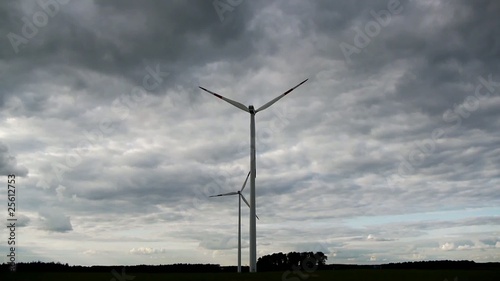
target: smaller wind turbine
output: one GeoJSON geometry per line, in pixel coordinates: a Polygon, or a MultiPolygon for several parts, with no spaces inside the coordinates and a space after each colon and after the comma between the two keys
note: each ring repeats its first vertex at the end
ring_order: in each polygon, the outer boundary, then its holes
{"type": "MultiPolygon", "coordinates": [[[[219,197],[224,196],[239,195],[239,203],[238,207],[239,211],[238,218],[238,273],[242,272],[241,271],[241,200],[243,200],[250,209],[250,205],[243,195],[242,192],[245,187],[251,172],[249,172],[245,180],[241,189],[241,190],[234,192],[225,193],[216,195],[208,196],[211,197],[219,197]]],[[[257,215],[256,214],[256,218],[259,219],[257,215]]]]}

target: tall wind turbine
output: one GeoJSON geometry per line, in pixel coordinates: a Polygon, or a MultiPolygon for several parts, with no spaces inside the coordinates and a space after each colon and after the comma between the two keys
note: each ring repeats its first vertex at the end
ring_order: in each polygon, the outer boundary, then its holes
{"type": "MultiPolygon", "coordinates": [[[[237,272],[240,273],[241,271],[241,202],[242,198],[243,200],[250,209],[250,205],[243,195],[242,192],[245,187],[247,182],[250,175],[250,171],[245,180],[241,189],[241,190],[234,192],[232,192],[221,194],[210,196],[209,197],[229,196],[234,195],[239,195],[239,202],[238,207],[239,211],[238,216],[238,268],[237,272]]],[[[257,219],[259,218],[256,215],[257,219]]]]}
{"type": "Polygon", "coordinates": [[[248,107],[241,103],[224,97],[216,93],[199,86],[199,88],[232,105],[246,112],[250,113],[250,162],[251,166],[250,189],[250,260],[250,272],[256,272],[256,212],[255,183],[256,173],[256,158],[255,135],[255,114],[260,111],[266,109],[292,91],[307,81],[307,79],[285,92],[284,93],[255,110],[253,105],[249,105],[248,107]]]}

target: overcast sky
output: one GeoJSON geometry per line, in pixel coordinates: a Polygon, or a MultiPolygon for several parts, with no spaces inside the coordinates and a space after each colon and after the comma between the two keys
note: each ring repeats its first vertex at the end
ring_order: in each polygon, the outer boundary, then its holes
{"type": "MultiPolygon", "coordinates": [[[[44,1],[0,1],[0,170],[6,190],[7,174],[16,174],[18,261],[57,261],[73,264],[124,264],[213,263],[236,266],[238,197],[207,198],[213,194],[238,190],[249,170],[249,115],[199,89],[200,85],[243,104],[260,106],[309,77],[309,81],[271,107],[256,114],[257,130],[257,256],[283,251],[324,251],[330,263],[382,263],[414,260],[465,259],[481,262],[500,260],[500,1],[487,1],[298,1],[211,0],[207,1],[44,1]]],[[[243,264],[248,264],[248,233],[249,209],[242,208],[243,264]]],[[[3,191],[0,218],[7,221],[6,195],[3,191]]],[[[3,262],[7,262],[7,241],[0,244],[3,262]]],[[[0,228],[0,236],[8,237],[7,228],[0,228]]]]}

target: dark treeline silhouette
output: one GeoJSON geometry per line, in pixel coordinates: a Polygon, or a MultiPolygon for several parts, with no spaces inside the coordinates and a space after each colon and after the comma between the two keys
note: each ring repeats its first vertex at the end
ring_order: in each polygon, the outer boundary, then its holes
{"type": "Polygon", "coordinates": [[[293,267],[301,267],[311,269],[322,269],[326,262],[327,258],[328,257],[321,252],[312,253],[314,252],[290,252],[286,254],[281,252],[263,256],[258,259],[257,263],[257,267],[259,271],[272,271],[287,270],[293,267]]]}
{"type": "MultiPolygon", "coordinates": [[[[57,262],[44,262],[36,261],[38,262],[20,263],[16,263],[16,271],[23,272],[111,272],[113,269],[120,272],[122,268],[125,268],[126,272],[157,273],[163,273],[167,272],[178,273],[195,273],[218,272],[224,272],[223,268],[218,264],[180,264],[158,265],[136,265],[128,266],[130,265],[121,266],[123,265],[109,266],[85,266],[64,264],[57,262]]],[[[5,272],[10,271],[11,264],[5,263],[0,265],[0,272],[5,272]]]]}
{"type": "MultiPolygon", "coordinates": [[[[422,261],[395,263],[376,265],[334,264],[325,264],[327,257],[322,253],[303,252],[303,253],[292,252],[287,254],[281,253],[276,253],[264,256],[258,259],[257,265],[258,271],[285,271],[294,269],[314,271],[319,270],[373,269],[419,269],[423,270],[444,269],[485,270],[500,269],[500,262],[480,263],[465,260],[459,261],[446,260],[434,261],[422,261]]],[[[57,262],[39,262],[19,263],[16,264],[16,271],[23,272],[102,272],[111,273],[113,269],[120,273],[123,267],[127,273],[196,273],[219,272],[236,272],[237,266],[221,266],[217,264],[181,264],[159,265],[142,265],[124,266],[120,265],[112,266],[85,266],[64,264],[57,262]]],[[[0,265],[0,272],[9,272],[11,266],[8,262],[0,265]]],[[[248,266],[242,266],[242,272],[248,272],[248,266]]]]}
{"type": "Polygon", "coordinates": [[[477,263],[473,261],[463,260],[453,261],[455,260],[439,260],[435,261],[419,261],[407,262],[395,263],[372,265],[341,264],[329,264],[324,266],[323,269],[328,270],[356,269],[420,269],[424,270],[443,269],[452,269],[475,270],[483,270],[500,269],[500,263],[496,262],[486,263],[477,263]]]}
{"type": "Polygon", "coordinates": [[[390,269],[462,269],[466,270],[471,269],[496,269],[500,268],[500,263],[475,263],[474,261],[462,260],[455,261],[451,260],[440,260],[436,261],[417,261],[413,262],[391,263],[383,265],[383,268],[390,269]]]}

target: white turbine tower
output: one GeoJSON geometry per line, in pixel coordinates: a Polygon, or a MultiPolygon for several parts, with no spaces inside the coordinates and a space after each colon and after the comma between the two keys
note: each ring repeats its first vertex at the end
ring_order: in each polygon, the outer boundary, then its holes
{"type": "MultiPolygon", "coordinates": [[[[250,172],[249,172],[244,182],[242,187],[240,191],[226,193],[210,196],[208,197],[217,197],[224,196],[239,195],[239,202],[238,207],[239,211],[238,216],[238,268],[237,272],[240,273],[241,271],[241,202],[242,198],[243,200],[250,209],[250,205],[243,195],[242,192],[245,187],[247,182],[250,175],[250,172]]],[[[258,220],[258,216],[256,216],[257,218],[258,220]]]]}
{"type": "Polygon", "coordinates": [[[256,158],[255,135],[255,114],[269,107],[283,97],[307,81],[309,79],[306,79],[294,87],[255,110],[252,104],[247,107],[243,104],[225,97],[199,86],[199,88],[217,97],[246,112],[250,113],[250,162],[251,166],[250,189],[250,254],[250,272],[256,272],[256,212],[255,183],[256,173],[256,158]]]}

